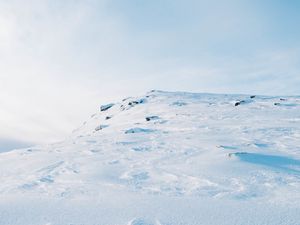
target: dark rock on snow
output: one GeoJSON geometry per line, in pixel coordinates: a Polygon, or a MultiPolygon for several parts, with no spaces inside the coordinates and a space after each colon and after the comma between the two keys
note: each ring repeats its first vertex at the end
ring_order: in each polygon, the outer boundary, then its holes
{"type": "Polygon", "coordinates": [[[108,127],[108,125],[100,125],[96,127],[95,130],[96,131],[98,131],[108,127]]]}
{"type": "Polygon", "coordinates": [[[157,116],[148,116],[144,119],[146,119],[146,121],[156,120],[160,118],[157,116]]]}
{"type": "Polygon", "coordinates": [[[101,105],[100,108],[101,111],[105,111],[112,107],[113,106],[115,105],[112,103],[109,104],[105,105],[101,105]]]}
{"type": "Polygon", "coordinates": [[[239,101],[235,103],[235,106],[237,106],[243,103],[245,103],[245,101],[243,100],[241,101],[239,101]]]}

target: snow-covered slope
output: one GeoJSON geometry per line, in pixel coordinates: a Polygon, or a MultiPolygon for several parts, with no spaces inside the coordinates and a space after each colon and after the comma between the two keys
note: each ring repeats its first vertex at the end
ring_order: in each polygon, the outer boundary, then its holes
{"type": "Polygon", "coordinates": [[[119,103],[104,105],[87,121],[63,142],[0,154],[0,224],[100,224],[107,225],[130,224],[135,225],[158,224],[166,225],[189,224],[300,224],[300,97],[279,97],[178,93],[151,91],[144,96],[124,99],[119,103]]]}

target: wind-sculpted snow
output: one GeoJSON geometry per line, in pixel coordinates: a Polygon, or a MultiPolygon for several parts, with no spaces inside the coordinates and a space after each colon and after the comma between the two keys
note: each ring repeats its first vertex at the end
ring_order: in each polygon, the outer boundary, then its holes
{"type": "MultiPolygon", "coordinates": [[[[70,201],[77,198],[90,199],[101,199],[105,195],[116,199],[126,193],[130,196],[149,196],[151,202],[163,197],[162,204],[176,198],[185,200],[192,199],[195,205],[202,201],[206,202],[219,201],[221,205],[228,200],[234,209],[239,208],[236,204],[266,204],[291,204],[292,212],[290,223],[280,206],[273,213],[280,213],[285,219],[272,224],[293,224],[299,217],[297,211],[300,207],[300,97],[275,97],[247,95],[229,95],[174,93],[154,91],[137,98],[127,98],[118,103],[105,105],[68,138],[60,143],[3,153],[0,154],[0,195],[2,200],[12,195],[32,196],[42,196],[55,199],[63,199],[70,201]]],[[[124,217],[122,224],[140,225],[153,224],[188,224],[172,219],[171,215],[162,221],[158,218],[147,218],[152,213],[142,210],[146,208],[140,202],[135,204],[142,209],[130,218],[124,217]]],[[[207,219],[204,214],[203,217],[190,218],[181,218],[189,224],[218,224],[213,217],[206,223],[201,223],[197,218],[207,219]]],[[[270,224],[254,218],[247,219],[255,224],[270,224]]],[[[222,224],[234,224],[232,217],[222,224]]],[[[186,209],[187,205],[181,204],[182,210],[186,209]]],[[[127,202],[134,201],[129,196],[127,202]]],[[[240,213],[247,218],[245,211],[240,213]]]]}

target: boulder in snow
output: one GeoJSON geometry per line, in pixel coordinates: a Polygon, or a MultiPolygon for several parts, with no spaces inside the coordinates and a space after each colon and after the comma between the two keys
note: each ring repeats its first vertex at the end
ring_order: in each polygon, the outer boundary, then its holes
{"type": "Polygon", "coordinates": [[[96,127],[95,130],[96,131],[98,131],[108,127],[108,125],[100,125],[96,127]]]}
{"type": "Polygon", "coordinates": [[[100,107],[100,111],[106,111],[107,110],[113,106],[115,105],[112,103],[104,105],[102,105],[100,107]]]}
{"type": "Polygon", "coordinates": [[[139,128],[135,127],[137,128],[132,128],[125,131],[125,134],[136,133],[149,133],[155,131],[151,129],[139,128]]]}
{"type": "Polygon", "coordinates": [[[157,116],[148,116],[144,119],[146,119],[146,121],[157,120],[160,118],[157,116]]]}

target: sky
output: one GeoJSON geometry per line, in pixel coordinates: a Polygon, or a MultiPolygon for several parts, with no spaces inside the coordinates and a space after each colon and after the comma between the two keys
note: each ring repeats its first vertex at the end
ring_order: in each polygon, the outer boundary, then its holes
{"type": "Polygon", "coordinates": [[[296,0],[213,0],[209,1],[199,0],[63,0],[0,0],[0,149],[16,148],[62,140],[92,114],[98,110],[101,104],[119,100],[128,96],[141,95],[152,89],[175,91],[277,95],[300,95],[300,1],[296,0]]]}

